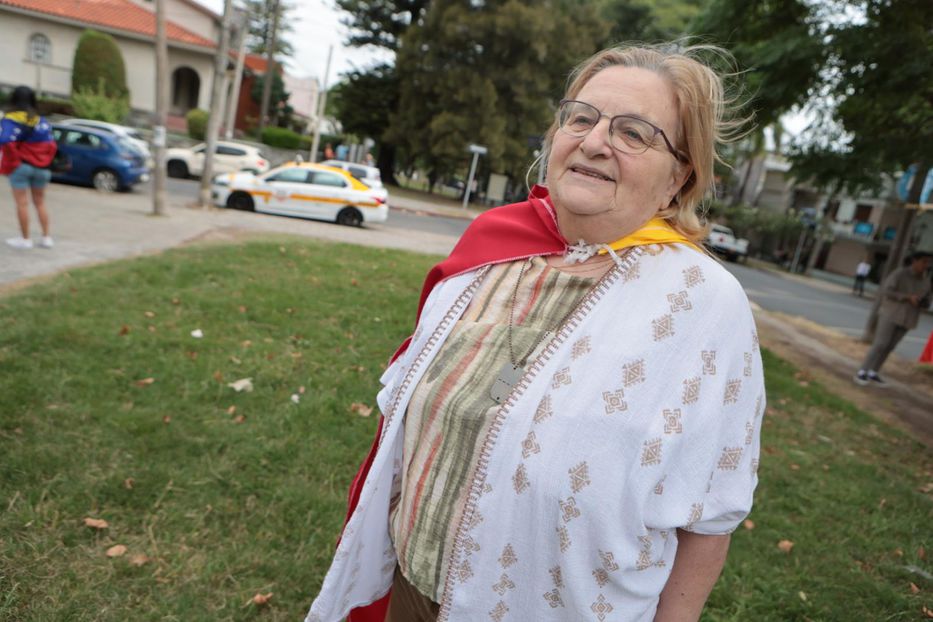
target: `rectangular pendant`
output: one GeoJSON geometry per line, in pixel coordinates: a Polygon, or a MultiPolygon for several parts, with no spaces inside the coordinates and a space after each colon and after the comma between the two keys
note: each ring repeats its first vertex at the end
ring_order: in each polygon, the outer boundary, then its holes
{"type": "Polygon", "coordinates": [[[524,367],[514,365],[510,362],[506,362],[501,368],[490,390],[490,396],[498,405],[505,401],[514,386],[524,373],[524,367]]]}

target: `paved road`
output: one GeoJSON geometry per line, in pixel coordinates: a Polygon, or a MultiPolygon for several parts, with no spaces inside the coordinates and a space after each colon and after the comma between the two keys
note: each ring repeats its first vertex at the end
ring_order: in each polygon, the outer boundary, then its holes
{"type": "MultiPolygon", "coordinates": [[[[466,219],[448,217],[434,214],[428,215],[404,209],[392,209],[387,222],[380,226],[388,229],[395,228],[403,229],[407,231],[422,231],[435,234],[447,235],[459,237],[466,228],[470,221],[466,219]]],[[[170,178],[166,180],[166,191],[175,203],[182,205],[196,201],[200,183],[196,180],[186,180],[170,178]]],[[[138,185],[132,193],[139,195],[148,195],[151,191],[149,183],[138,185]]],[[[390,195],[389,205],[393,206],[393,202],[390,195]]]]}
{"type": "MultiPolygon", "coordinates": [[[[847,289],[838,285],[815,281],[812,284],[765,270],[756,269],[732,263],[725,263],[726,267],[737,277],[750,299],[765,309],[803,317],[818,324],[856,338],[861,336],[871,309],[872,301],[867,298],[859,298],[848,293],[847,289]]],[[[896,350],[899,355],[910,360],[917,360],[933,328],[933,316],[922,313],[919,325],[904,338],[896,350]]]]}

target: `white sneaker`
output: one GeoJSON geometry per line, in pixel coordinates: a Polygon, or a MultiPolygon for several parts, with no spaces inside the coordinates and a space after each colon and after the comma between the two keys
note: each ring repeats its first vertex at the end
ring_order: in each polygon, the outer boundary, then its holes
{"type": "Polygon", "coordinates": [[[7,244],[13,248],[21,250],[32,249],[33,247],[33,243],[31,239],[23,238],[10,238],[6,240],[7,244]]]}
{"type": "Polygon", "coordinates": [[[38,245],[42,248],[49,249],[53,248],[54,242],[53,238],[49,236],[43,236],[40,240],[38,245]]]}

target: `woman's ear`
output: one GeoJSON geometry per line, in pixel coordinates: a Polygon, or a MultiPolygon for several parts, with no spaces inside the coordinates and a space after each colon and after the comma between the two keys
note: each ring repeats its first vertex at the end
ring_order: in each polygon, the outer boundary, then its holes
{"type": "Polygon", "coordinates": [[[688,163],[676,163],[672,177],[671,194],[673,200],[680,196],[683,191],[688,189],[692,186],[693,178],[693,166],[688,163]]]}

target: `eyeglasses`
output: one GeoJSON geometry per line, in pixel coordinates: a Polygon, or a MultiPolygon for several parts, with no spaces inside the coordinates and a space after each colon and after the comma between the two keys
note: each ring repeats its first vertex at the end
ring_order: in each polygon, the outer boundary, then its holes
{"type": "Polygon", "coordinates": [[[559,129],[570,136],[583,137],[590,133],[603,117],[609,118],[609,133],[611,146],[621,152],[633,155],[642,154],[655,145],[657,135],[661,136],[669,152],[680,162],[685,162],[686,158],[673,147],[662,129],[641,118],[629,115],[618,115],[609,117],[590,104],[574,100],[561,100],[558,114],[559,129]]]}

